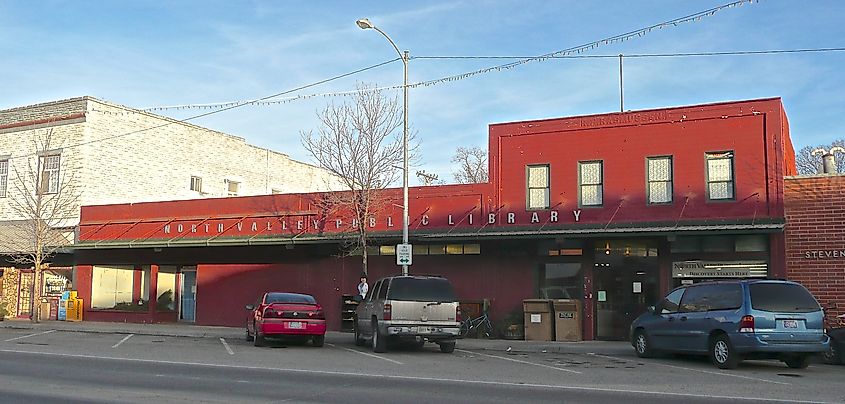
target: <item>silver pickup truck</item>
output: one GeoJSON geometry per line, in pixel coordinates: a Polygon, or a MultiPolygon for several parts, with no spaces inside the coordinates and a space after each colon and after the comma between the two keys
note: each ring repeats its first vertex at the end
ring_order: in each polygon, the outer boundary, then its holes
{"type": "Polygon", "coordinates": [[[455,341],[460,331],[460,318],[459,305],[450,282],[446,278],[429,276],[396,276],[381,279],[376,282],[365,299],[357,306],[354,324],[355,342],[358,346],[365,345],[367,337],[371,339],[373,352],[386,352],[388,339],[413,341],[420,347],[427,341],[439,344],[441,352],[450,353],[455,350],[455,341]]]}

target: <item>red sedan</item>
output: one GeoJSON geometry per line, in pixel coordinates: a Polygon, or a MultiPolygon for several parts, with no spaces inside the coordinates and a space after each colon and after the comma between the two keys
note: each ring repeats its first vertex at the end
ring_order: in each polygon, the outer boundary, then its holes
{"type": "Polygon", "coordinates": [[[305,294],[274,292],[265,293],[258,305],[246,305],[246,309],[252,311],[252,316],[247,320],[246,335],[247,341],[254,341],[254,346],[263,346],[267,337],[275,338],[310,339],[313,345],[317,347],[323,346],[326,332],[326,323],[324,313],[321,307],[312,296],[305,294]]]}

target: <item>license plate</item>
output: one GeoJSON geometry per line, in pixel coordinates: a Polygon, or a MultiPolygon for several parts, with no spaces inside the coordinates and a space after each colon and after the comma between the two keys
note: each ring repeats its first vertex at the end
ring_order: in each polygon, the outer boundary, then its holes
{"type": "Polygon", "coordinates": [[[300,329],[304,328],[304,323],[300,322],[288,322],[287,324],[289,329],[300,329]]]}
{"type": "Polygon", "coordinates": [[[798,328],[798,325],[796,320],[783,320],[783,327],[786,328],[798,328]]]}

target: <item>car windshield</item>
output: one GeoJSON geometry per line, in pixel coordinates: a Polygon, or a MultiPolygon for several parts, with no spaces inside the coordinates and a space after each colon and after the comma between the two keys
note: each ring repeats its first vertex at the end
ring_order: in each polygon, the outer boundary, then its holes
{"type": "Polygon", "coordinates": [[[265,302],[266,304],[277,303],[292,303],[309,304],[313,305],[317,303],[314,298],[310,295],[287,293],[269,293],[266,295],[265,302]]]}
{"type": "Polygon", "coordinates": [[[390,284],[388,299],[395,300],[417,301],[438,302],[453,302],[457,300],[454,293],[452,286],[448,280],[441,278],[394,278],[390,284]]]}
{"type": "Polygon", "coordinates": [[[759,310],[773,312],[796,313],[804,313],[817,311],[821,309],[819,305],[812,295],[803,287],[797,284],[781,283],[754,283],[749,286],[752,306],[755,310],[759,310]]]}

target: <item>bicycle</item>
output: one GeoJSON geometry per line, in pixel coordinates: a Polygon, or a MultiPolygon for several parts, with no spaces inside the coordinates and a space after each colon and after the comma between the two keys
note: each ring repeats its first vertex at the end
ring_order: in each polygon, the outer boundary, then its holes
{"type": "Polygon", "coordinates": [[[494,335],[494,328],[492,323],[489,318],[489,317],[486,311],[476,318],[469,318],[461,322],[461,337],[466,338],[471,335],[480,336],[487,338],[492,338],[494,335]]]}

